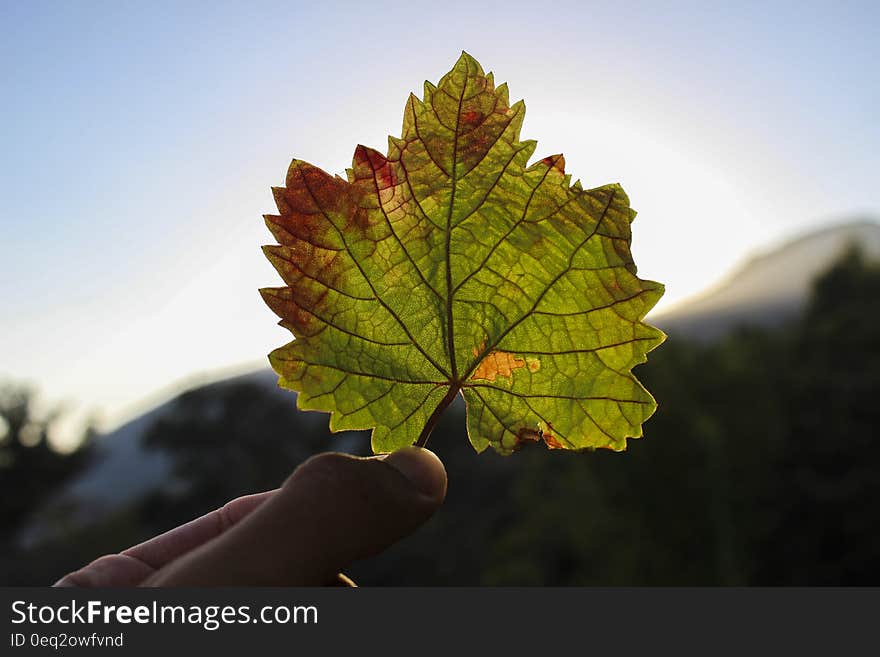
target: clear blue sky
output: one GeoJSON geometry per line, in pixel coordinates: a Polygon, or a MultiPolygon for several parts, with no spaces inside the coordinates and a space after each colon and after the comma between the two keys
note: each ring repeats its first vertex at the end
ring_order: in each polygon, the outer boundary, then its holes
{"type": "Polygon", "coordinates": [[[288,338],[255,290],[279,281],[258,248],[269,240],[260,215],[273,210],[269,186],[281,183],[291,157],[301,157],[335,173],[344,170],[358,142],[384,149],[387,135],[399,133],[404,101],[426,78],[437,81],[465,48],[527,104],[524,137],[538,139],[538,156],[564,152],[568,171],[589,186],[621,181],[638,213],[634,249],[641,275],[667,283],[667,306],[715,281],[747,253],[824,222],[880,212],[880,72],[880,3],[505,2],[300,3],[2,2],[0,137],[3,156],[0,165],[0,377],[30,381],[55,399],[102,411],[108,426],[122,420],[145,397],[195,372],[264,361],[264,354],[288,338]]]}

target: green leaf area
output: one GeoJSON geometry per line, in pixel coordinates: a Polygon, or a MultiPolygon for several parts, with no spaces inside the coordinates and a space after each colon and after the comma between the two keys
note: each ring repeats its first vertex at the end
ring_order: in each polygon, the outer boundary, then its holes
{"type": "Polygon", "coordinates": [[[490,445],[506,455],[526,441],[543,440],[550,448],[625,450],[627,437],[641,437],[643,423],[656,409],[655,401],[630,372],[665,336],[641,320],[663,293],[663,285],[638,278],[630,250],[633,211],[621,186],[613,184],[586,190],[566,174],[561,154],[528,164],[537,142],[519,139],[525,109],[522,101],[509,105],[507,85],[499,85],[465,52],[436,86],[426,82],[422,100],[411,94],[406,106],[401,138],[389,138],[388,155],[358,145],[346,180],[297,159],[291,163],[284,187],[273,188],[279,214],[264,217],[278,244],[263,249],[287,285],[260,290],[265,300],[296,339],[269,354],[282,386],[297,391],[298,408],[330,412],[331,431],[372,428],[373,451],[386,452],[425,441],[441,413],[459,393],[466,399],[468,439],[478,452],[490,445]]]}

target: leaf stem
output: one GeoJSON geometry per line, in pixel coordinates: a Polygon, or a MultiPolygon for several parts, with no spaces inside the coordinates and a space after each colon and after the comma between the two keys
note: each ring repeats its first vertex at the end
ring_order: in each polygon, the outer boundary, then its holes
{"type": "Polygon", "coordinates": [[[435,409],[427,421],[418,439],[414,444],[418,447],[425,447],[429,437],[433,429],[437,423],[444,410],[450,405],[459,391],[461,386],[458,384],[452,384],[447,393],[435,409]]]}

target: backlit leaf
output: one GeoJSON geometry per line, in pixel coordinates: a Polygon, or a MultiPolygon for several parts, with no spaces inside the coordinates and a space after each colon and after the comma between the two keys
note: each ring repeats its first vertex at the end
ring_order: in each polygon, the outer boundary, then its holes
{"type": "Polygon", "coordinates": [[[411,94],[405,109],[402,138],[389,138],[388,155],[358,145],[346,180],[297,159],[290,165],[285,186],[273,189],[279,214],[265,217],[277,243],[264,249],[286,286],[261,290],[264,298],[296,339],[269,354],[282,386],[296,391],[299,409],[329,411],[332,431],[372,428],[373,450],[385,452],[426,440],[439,415],[459,393],[466,400],[468,436],[478,452],[490,445],[507,454],[526,441],[543,440],[550,448],[625,448],[627,437],[638,437],[657,404],[630,372],[665,336],[641,320],[663,293],[663,285],[638,279],[630,251],[633,211],[619,184],[585,190],[565,172],[561,154],[529,163],[537,142],[519,139],[525,109],[522,101],[509,105],[507,85],[499,85],[465,52],[437,86],[426,82],[422,100],[411,94]]]}

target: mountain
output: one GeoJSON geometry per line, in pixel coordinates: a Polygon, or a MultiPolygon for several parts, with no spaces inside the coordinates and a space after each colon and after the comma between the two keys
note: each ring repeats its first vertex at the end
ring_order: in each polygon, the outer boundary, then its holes
{"type": "Polygon", "coordinates": [[[870,259],[880,259],[880,226],[877,222],[866,219],[831,226],[809,233],[748,259],[721,281],[694,297],[650,318],[652,322],[672,336],[679,336],[706,341],[716,339],[738,326],[758,326],[768,328],[778,326],[795,316],[804,308],[814,279],[825,270],[848,248],[856,246],[870,259]]]}
{"type": "MultiPolygon", "coordinates": [[[[32,521],[19,536],[19,545],[28,547],[53,537],[57,529],[58,518],[64,518],[64,525],[86,525],[119,509],[168,484],[174,467],[174,459],[166,450],[150,448],[143,439],[155,422],[172,416],[184,391],[108,433],[97,438],[95,451],[90,464],[63,487],[61,491],[36,513],[32,521]]],[[[258,385],[269,394],[287,394],[277,387],[277,378],[271,370],[265,369],[195,387],[213,395],[223,388],[249,382],[258,385]]]]}

